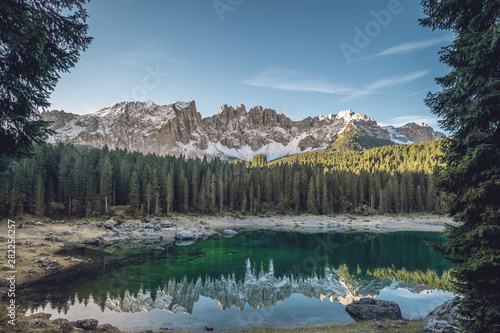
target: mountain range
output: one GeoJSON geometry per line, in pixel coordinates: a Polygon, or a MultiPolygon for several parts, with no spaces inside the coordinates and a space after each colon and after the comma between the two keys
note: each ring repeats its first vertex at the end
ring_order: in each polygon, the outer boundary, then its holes
{"type": "Polygon", "coordinates": [[[79,115],[57,110],[41,112],[42,118],[53,122],[52,128],[56,133],[50,137],[49,142],[60,142],[99,147],[107,146],[111,149],[124,149],[146,153],[192,157],[219,157],[223,159],[236,159],[251,160],[254,155],[265,154],[269,161],[286,155],[309,151],[326,149],[348,132],[355,131],[369,137],[377,138],[380,144],[424,142],[446,137],[424,123],[409,123],[401,127],[387,126],[381,128],[373,118],[347,110],[325,116],[308,117],[299,121],[294,121],[273,109],[256,106],[247,111],[244,105],[236,107],[223,105],[219,113],[210,117],[203,118],[197,109],[194,101],[176,102],[165,105],[158,105],[150,101],[146,102],[120,102],[111,107],[104,108],[92,114],[79,115]]]}

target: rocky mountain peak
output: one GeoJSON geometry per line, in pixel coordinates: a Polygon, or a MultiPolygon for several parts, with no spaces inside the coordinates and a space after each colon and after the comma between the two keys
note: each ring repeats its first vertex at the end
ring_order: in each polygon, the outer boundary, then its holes
{"type": "Polygon", "coordinates": [[[284,155],[314,150],[326,149],[331,142],[335,141],[346,128],[356,128],[370,135],[383,139],[389,139],[397,143],[423,142],[445,136],[424,124],[410,123],[400,128],[378,126],[375,120],[363,114],[358,114],[350,110],[344,110],[336,114],[331,114],[326,118],[322,116],[308,117],[300,121],[294,121],[273,109],[256,106],[247,111],[244,105],[236,107],[223,105],[218,113],[210,117],[203,118],[197,109],[194,101],[178,101],[165,105],[158,105],[151,101],[144,102],[121,102],[88,115],[77,115],[60,111],[51,111],[42,113],[43,118],[54,122],[52,128],[57,132],[49,139],[53,142],[67,142],[98,147],[107,146],[112,149],[118,148],[158,154],[183,155],[190,157],[217,156],[223,158],[238,158],[250,161],[255,154],[266,154],[269,161],[284,155]]]}
{"type": "Polygon", "coordinates": [[[329,114],[327,118],[331,121],[338,120],[344,120],[345,122],[349,122],[353,120],[370,121],[377,123],[371,118],[370,118],[363,114],[359,114],[354,112],[351,110],[343,110],[336,114],[329,114]]]}
{"type": "Polygon", "coordinates": [[[428,125],[424,123],[417,123],[411,122],[399,128],[395,128],[394,126],[386,126],[383,128],[389,131],[391,140],[397,143],[409,143],[416,142],[414,143],[430,141],[447,137],[443,133],[435,131],[428,125]]]}
{"type": "Polygon", "coordinates": [[[41,114],[42,118],[47,121],[51,121],[53,123],[51,127],[53,130],[57,130],[63,127],[68,123],[75,120],[78,116],[78,115],[70,113],[68,113],[63,110],[53,110],[49,111],[42,111],[41,114]]]}
{"type": "Polygon", "coordinates": [[[221,108],[219,113],[219,117],[220,116],[227,119],[234,119],[246,114],[246,109],[245,105],[242,104],[238,107],[234,108],[233,106],[229,106],[225,103],[221,108]]]}

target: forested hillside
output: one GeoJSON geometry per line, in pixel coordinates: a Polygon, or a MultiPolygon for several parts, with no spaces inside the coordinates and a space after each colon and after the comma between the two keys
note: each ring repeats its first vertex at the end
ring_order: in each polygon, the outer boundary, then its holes
{"type": "Polygon", "coordinates": [[[349,151],[360,151],[368,149],[390,145],[394,144],[391,140],[379,138],[373,135],[371,135],[359,129],[353,127],[348,130],[344,130],[338,138],[334,141],[327,147],[326,151],[346,152],[349,151]]]}
{"type": "Polygon", "coordinates": [[[270,165],[295,164],[295,163],[306,164],[319,164],[324,165],[326,169],[333,171],[350,171],[358,173],[364,171],[372,173],[377,172],[396,173],[414,172],[418,173],[431,174],[435,173],[439,163],[439,157],[441,154],[441,139],[429,142],[412,144],[410,145],[396,145],[386,146],[360,151],[348,151],[340,152],[331,150],[310,152],[292,155],[270,162],[270,165]]]}
{"type": "Polygon", "coordinates": [[[146,155],[118,150],[80,148],[63,144],[38,146],[32,156],[19,159],[4,159],[0,161],[0,216],[13,216],[26,213],[42,216],[100,216],[113,214],[115,206],[128,206],[128,213],[132,216],[159,215],[174,212],[216,213],[229,212],[253,214],[270,213],[368,213],[407,212],[414,211],[441,212],[443,197],[434,187],[434,179],[437,168],[438,142],[422,144],[389,146],[358,152],[337,153],[333,152],[319,152],[294,155],[268,164],[262,158],[253,164],[240,162],[230,163],[219,160],[186,159],[169,156],[146,155]]]}

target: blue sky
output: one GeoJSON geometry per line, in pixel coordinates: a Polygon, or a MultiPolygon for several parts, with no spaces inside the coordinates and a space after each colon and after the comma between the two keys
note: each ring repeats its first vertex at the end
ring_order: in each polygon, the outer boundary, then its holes
{"type": "Polygon", "coordinates": [[[435,31],[419,26],[418,19],[424,17],[419,1],[415,0],[218,0],[95,0],[87,4],[89,31],[94,40],[71,73],[64,73],[51,97],[52,108],[80,114],[91,113],[120,101],[151,100],[158,104],[166,104],[179,100],[195,100],[199,112],[205,117],[218,113],[222,105],[246,105],[247,110],[256,105],[274,109],[296,120],[315,115],[334,113],[347,109],[370,116],[380,123],[399,125],[412,121],[423,121],[437,129],[436,119],[422,101],[427,92],[440,90],[433,79],[447,74],[448,68],[439,62],[439,48],[450,43],[453,37],[450,31],[435,31]]]}

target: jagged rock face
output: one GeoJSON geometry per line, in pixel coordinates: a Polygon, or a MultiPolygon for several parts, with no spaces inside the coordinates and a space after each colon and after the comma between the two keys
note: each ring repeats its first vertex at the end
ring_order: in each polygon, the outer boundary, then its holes
{"type": "Polygon", "coordinates": [[[43,117],[45,120],[53,122],[52,126],[50,127],[54,130],[57,130],[65,126],[80,116],[74,114],[63,112],[65,111],[61,111],[53,110],[55,111],[46,112],[42,113],[43,117]]]}
{"type": "Polygon", "coordinates": [[[70,142],[75,144],[124,149],[162,155],[184,155],[188,157],[211,157],[251,159],[256,154],[266,154],[270,160],[289,154],[324,149],[347,127],[356,127],[374,136],[404,143],[428,141],[445,136],[426,125],[412,123],[400,128],[378,126],[375,120],[364,115],[345,110],[334,115],[311,117],[298,121],[293,121],[288,117],[273,110],[258,106],[247,111],[244,105],[235,108],[224,104],[219,113],[211,117],[203,118],[196,108],[194,101],[173,103],[162,106],[149,102],[122,102],[89,115],[77,115],[60,111],[42,112],[43,119],[55,122],[52,127],[56,132],[49,140],[53,142],[70,142]]]}
{"type": "Polygon", "coordinates": [[[390,133],[390,139],[397,143],[416,143],[430,141],[447,137],[442,133],[434,131],[431,127],[424,123],[409,123],[399,128],[395,128],[392,126],[388,126],[384,128],[390,133]]]}

